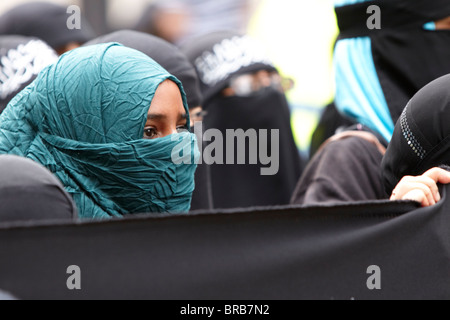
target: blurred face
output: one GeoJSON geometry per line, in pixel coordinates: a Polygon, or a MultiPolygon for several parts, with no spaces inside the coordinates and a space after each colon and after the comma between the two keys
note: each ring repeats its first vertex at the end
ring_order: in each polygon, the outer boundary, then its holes
{"type": "Polygon", "coordinates": [[[187,14],[181,10],[159,10],[157,15],[155,19],[155,24],[156,34],[160,37],[172,43],[175,43],[185,36],[186,31],[187,19],[187,14]]]}
{"type": "Polygon", "coordinates": [[[195,123],[203,121],[203,119],[206,113],[207,112],[203,111],[202,106],[197,106],[189,109],[190,118],[190,122],[191,128],[194,127],[195,123]]]}
{"type": "Polygon", "coordinates": [[[161,83],[156,91],[148,112],[148,115],[144,130],[144,139],[153,139],[160,138],[186,130],[187,130],[187,115],[183,103],[179,87],[173,82],[173,81],[167,80],[161,83]]]}
{"type": "Polygon", "coordinates": [[[245,97],[250,96],[257,93],[265,88],[271,87],[276,89],[281,92],[285,92],[292,88],[293,84],[292,80],[283,78],[275,71],[270,71],[262,70],[257,72],[240,75],[231,79],[229,86],[222,91],[222,95],[225,97],[229,97],[236,96],[245,97]]]}
{"type": "Polygon", "coordinates": [[[75,49],[81,46],[81,44],[77,42],[72,42],[68,43],[64,46],[60,48],[56,49],[56,50],[59,56],[67,52],[75,49]]]}

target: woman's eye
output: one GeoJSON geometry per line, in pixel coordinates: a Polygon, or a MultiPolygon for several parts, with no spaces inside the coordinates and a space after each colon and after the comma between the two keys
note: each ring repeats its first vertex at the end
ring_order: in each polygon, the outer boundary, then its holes
{"type": "Polygon", "coordinates": [[[153,139],[157,137],[157,132],[155,128],[145,128],[144,131],[144,139],[153,139]]]}
{"type": "Polygon", "coordinates": [[[187,132],[188,130],[188,129],[187,125],[181,125],[183,126],[178,126],[177,128],[177,132],[179,133],[183,132],[187,132]]]}

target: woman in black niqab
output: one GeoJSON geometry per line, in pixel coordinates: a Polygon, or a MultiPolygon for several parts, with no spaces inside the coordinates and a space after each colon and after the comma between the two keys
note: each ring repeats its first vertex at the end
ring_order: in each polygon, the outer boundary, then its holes
{"type": "Polygon", "coordinates": [[[331,114],[326,122],[319,126],[316,137],[322,137],[313,141],[314,149],[319,150],[311,160],[293,196],[292,203],[305,205],[327,202],[331,203],[383,199],[387,198],[380,174],[380,167],[384,152],[377,144],[386,147],[390,140],[394,127],[405,106],[415,93],[428,83],[450,72],[450,27],[441,21],[450,15],[450,2],[446,0],[384,0],[355,2],[347,0],[348,5],[340,6],[335,9],[340,30],[335,52],[335,61],[338,87],[335,104],[328,108],[324,116],[331,114]],[[347,137],[337,134],[323,144],[321,139],[326,137],[330,125],[336,129],[347,121],[339,118],[334,106],[356,124],[338,130],[346,132],[347,137]],[[366,12],[371,4],[380,9],[381,29],[373,29],[366,27],[370,15],[366,12]],[[360,134],[370,134],[377,143],[361,139],[360,134]]]}
{"type": "MultiPolygon", "coordinates": [[[[225,91],[230,89],[231,83],[240,76],[259,73],[278,74],[276,69],[253,40],[249,37],[233,31],[218,31],[191,40],[181,48],[193,63],[199,75],[204,100],[203,107],[207,113],[203,124],[206,130],[215,129],[220,130],[225,144],[227,130],[257,130],[259,142],[262,137],[261,129],[267,130],[269,136],[273,130],[279,130],[279,171],[273,175],[261,175],[261,167],[267,167],[259,161],[255,164],[250,164],[248,153],[261,150],[247,142],[246,148],[247,156],[245,164],[230,164],[226,148],[222,149],[224,164],[211,164],[211,176],[214,207],[219,208],[228,208],[279,205],[288,204],[292,193],[303,168],[303,164],[293,138],[290,122],[290,111],[284,92],[278,88],[269,86],[248,94],[225,94],[225,91]]],[[[270,144],[271,138],[267,136],[269,153],[274,150],[270,144]]]]}
{"type": "MultiPolygon", "coordinates": [[[[416,187],[417,179],[424,181],[420,178],[410,179],[421,175],[430,178],[429,169],[433,170],[434,174],[431,178],[435,183],[439,182],[448,183],[445,172],[436,170],[437,166],[449,170],[450,164],[450,74],[432,82],[419,91],[408,104],[396,125],[392,139],[382,162],[382,174],[387,193],[392,195],[392,200],[399,199],[416,187]]],[[[428,183],[431,189],[437,190],[433,184],[428,183]]]]}

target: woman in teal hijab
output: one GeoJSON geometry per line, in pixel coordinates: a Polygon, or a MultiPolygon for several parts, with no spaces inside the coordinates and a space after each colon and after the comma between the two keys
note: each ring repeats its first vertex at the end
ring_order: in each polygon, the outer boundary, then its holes
{"type": "Polygon", "coordinates": [[[43,70],[36,80],[14,98],[0,117],[0,153],[23,156],[42,164],[58,177],[76,202],[80,218],[102,218],[119,217],[129,214],[158,212],[171,213],[188,211],[194,186],[194,176],[198,151],[194,135],[184,131],[189,129],[189,114],[185,96],[181,83],[150,58],[138,51],[112,43],[76,49],[62,56],[59,61],[43,70]]]}

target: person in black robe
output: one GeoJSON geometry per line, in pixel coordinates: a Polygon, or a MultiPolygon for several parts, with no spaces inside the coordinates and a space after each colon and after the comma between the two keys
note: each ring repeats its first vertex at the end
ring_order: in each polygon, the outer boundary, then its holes
{"type": "Polygon", "coordinates": [[[291,200],[291,204],[311,205],[315,204],[360,201],[366,200],[383,199],[387,197],[379,172],[380,164],[386,149],[387,143],[376,133],[361,125],[357,125],[351,130],[347,130],[335,135],[324,143],[315,156],[309,163],[296,188],[291,200]]]}
{"type": "Polygon", "coordinates": [[[0,223],[14,223],[32,221],[42,221],[46,220],[51,221],[72,221],[76,220],[78,216],[75,204],[58,179],[49,171],[41,165],[29,159],[11,155],[0,155],[0,223]]]}
{"type": "Polygon", "coordinates": [[[340,131],[344,130],[350,127],[355,125],[355,120],[353,120],[348,117],[343,116],[337,109],[334,102],[332,102],[325,107],[321,115],[318,123],[311,137],[311,141],[308,155],[311,160],[317,152],[321,147],[324,142],[340,131]]]}
{"type": "Polygon", "coordinates": [[[441,199],[438,188],[437,183],[450,184],[450,134],[450,75],[446,75],[428,84],[413,97],[401,115],[400,120],[396,125],[392,140],[382,161],[382,174],[386,192],[391,195],[391,200],[414,200],[421,202],[423,206],[433,205],[441,199]]]}
{"type": "Polygon", "coordinates": [[[8,104],[17,94],[34,80],[42,69],[48,65],[56,62],[58,58],[56,52],[44,42],[39,39],[35,38],[21,36],[10,35],[6,36],[0,36],[0,112],[1,114],[8,104]]]}
{"type": "MultiPolygon", "coordinates": [[[[290,111],[278,72],[271,62],[267,59],[254,40],[247,36],[234,31],[217,31],[193,39],[181,47],[195,67],[199,75],[203,97],[203,107],[207,113],[203,124],[207,132],[211,130],[218,130],[225,141],[228,132],[240,130],[247,132],[254,130],[259,133],[258,142],[246,140],[245,161],[239,164],[236,146],[234,152],[224,147],[222,163],[217,162],[211,163],[211,174],[214,208],[231,208],[288,204],[296,183],[303,169],[303,164],[293,138],[290,122],[290,111]],[[268,166],[260,159],[251,163],[250,158],[258,156],[262,149],[258,144],[262,138],[261,130],[266,130],[269,135],[276,129],[280,134],[275,146],[268,142],[268,150],[274,157],[277,149],[279,149],[278,170],[272,174],[263,175],[260,168],[268,166]]],[[[210,146],[218,142],[212,137],[210,146]]],[[[266,135],[267,141],[272,139],[266,135]]]]}
{"type": "MultiPolygon", "coordinates": [[[[203,120],[202,98],[199,81],[194,67],[185,55],[179,48],[163,39],[143,32],[128,30],[120,30],[94,39],[84,44],[86,46],[103,43],[116,42],[123,44],[123,45],[143,52],[180,80],[186,93],[190,114],[192,131],[195,132],[196,123],[203,120]]],[[[213,208],[210,180],[209,167],[203,163],[198,165],[195,175],[195,181],[196,187],[193,194],[191,206],[191,211],[213,208]]],[[[202,139],[202,136],[198,136],[197,139],[202,139]]]]}
{"type": "MultiPolygon", "coordinates": [[[[371,79],[379,82],[380,90],[378,99],[384,100],[389,110],[383,110],[389,112],[394,123],[386,124],[388,132],[383,135],[386,140],[390,139],[395,123],[407,102],[417,91],[431,81],[450,72],[450,63],[447,58],[449,49],[450,29],[450,3],[445,0],[420,0],[416,1],[400,0],[379,0],[371,2],[359,0],[360,3],[335,7],[340,33],[335,46],[340,46],[343,42],[358,41],[362,38],[368,38],[370,42],[366,50],[367,58],[366,62],[374,65],[376,79],[371,79]],[[380,8],[380,29],[369,29],[368,24],[371,20],[368,8],[374,4],[380,8]]],[[[379,124],[371,123],[369,117],[365,118],[367,111],[363,109],[359,95],[359,91],[373,91],[378,88],[372,84],[370,88],[358,88],[354,87],[351,99],[355,98],[353,109],[338,99],[326,107],[314,133],[310,149],[311,159],[323,142],[344,126],[350,126],[356,123],[361,123],[375,130],[380,129],[379,124]]],[[[360,76],[366,72],[372,73],[371,66],[364,66],[364,71],[346,70],[350,73],[336,80],[340,82],[345,81],[357,86],[364,84],[366,80],[360,76]]],[[[335,64],[339,70],[341,64],[345,64],[342,55],[335,54],[335,64]]],[[[337,98],[342,85],[338,82],[337,98]]],[[[361,65],[355,63],[353,67],[361,69],[361,65]]],[[[350,59],[355,59],[355,54],[351,53],[350,59]]],[[[357,50],[361,50],[362,46],[360,43],[357,50]]],[[[379,109],[379,105],[371,107],[379,109]]]]}
{"type": "MultiPolygon", "coordinates": [[[[350,45],[352,41],[362,43],[367,48],[371,48],[370,56],[375,67],[373,76],[379,83],[379,94],[373,100],[367,99],[365,105],[358,100],[361,92],[372,98],[375,85],[363,70],[354,69],[351,73],[345,74],[338,79],[358,86],[364,84],[369,87],[348,87],[346,92],[337,92],[336,108],[356,124],[347,129],[340,128],[339,135],[331,138],[332,143],[325,142],[326,146],[320,148],[311,160],[291,199],[291,203],[304,205],[320,202],[340,202],[374,200],[388,197],[381,182],[380,167],[382,157],[391,137],[395,124],[408,100],[427,83],[445,74],[450,73],[450,25],[443,23],[450,14],[450,2],[441,0],[418,0],[413,2],[402,0],[387,1],[382,0],[374,2],[366,2],[335,8],[341,33],[336,47],[351,53],[345,62],[339,60],[342,56],[337,55],[336,66],[354,64],[349,57],[358,56],[357,48],[350,45]],[[367,28],[367,6],[377,4],[382,12],[382,29],[371,29],[367,28]],[[369,143],[356,136],[362,131],[371,136],[370,140],[378,143],[369,143]],[[342,139],[342,131],[349,131],[342,139]],[[347,104],[339,106],[339,102],[347,104]],[[350,140],[348,134],[353,136],[350,140]],[[365,176],[362,180],[361,173],[365,176]]],[[[332,121],[339,126],[342,122],[331,116],[332,121]]]]}
{"type": "Polygon", "coordinates": [[[68,7],[46,2],[28,2],[14,7],[0,16],[0,35],[19,35],[39,38],[47,43],[60,55],[70,50],[78,47],[96,36],[92,27],[86,19],[80,15],[80,25],[69,29],[68,25],[71,20],[71,15],[67,13],[68,7]]]}

